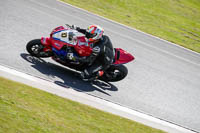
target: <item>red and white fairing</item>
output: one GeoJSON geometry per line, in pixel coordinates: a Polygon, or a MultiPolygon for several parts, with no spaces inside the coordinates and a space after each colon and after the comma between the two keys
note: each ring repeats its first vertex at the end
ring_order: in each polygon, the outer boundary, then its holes
{"type": "Polygon", "coordinates": [[[49,46],[49,50],[52,47],[57,48],[55,49],[59,50],[65,45],[72,47],[74,47],[74,48],[79,55],[80,56],[89,56],[91,54],[92,50],[89,43],[87,43],[85,36],[80,36],[78,32],[75,30],[70,29],[66,29],[62,26],[56,28],[51,32],[50,37],[51,38],[46,38],[42,37],[41,39],[41,43],[46,46],[49,46]],[[69,39],[69,34],[71,33],[75,34],[74,35],[72,40],[69,39]]]}
{"type": "MultiPolygon", "coordinates": [[[[81,35],[75,30],[68,28],[64,28],[63,26],[59,26],[52,31],[49,38],[46,38],[42,37],[41,39],[41,43],[45,46],[44,51],[51,51],[53,47],[59,50],[65,45],[72,47],[75,49],[79,56],[88,56],[92,53],[92,49],[86,39],[85,36],[81,35]],[[73,33],[74,35],[72,40],[70,40],[69,35],[69,34],[73,33]]],[[[131,54],[120,48],[115,48],[115,58],[113,64],[117,65],[118,64],[124,64],[134,60],[134,58],[131,54]]]]}

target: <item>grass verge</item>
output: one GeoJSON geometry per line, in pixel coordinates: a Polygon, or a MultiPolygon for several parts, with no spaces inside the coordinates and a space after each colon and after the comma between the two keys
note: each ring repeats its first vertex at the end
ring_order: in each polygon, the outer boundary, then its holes
{"type": "Polygon", "coordinates": [[[151,128],[133,121],[126,119],[122,118],[118,116],[107,113],[82,104],[65,99],[57,96],[26,85],[11,81],[4,78],[0,77],[0,133],[164,133],[163,131],[151,128]]]}
{"type": "Polygon", "coordinates": [[[80,0],[61,0],[63,1],[76,6],[108,18],[121,23],[159,37],[164,39],[195,51],[200,53],[200,4],[199,0],[80,0]]]}

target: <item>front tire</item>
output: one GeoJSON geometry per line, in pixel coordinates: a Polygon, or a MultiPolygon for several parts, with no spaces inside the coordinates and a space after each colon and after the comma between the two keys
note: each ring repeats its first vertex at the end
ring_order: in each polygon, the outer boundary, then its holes
{"type": "Polygon", "coordinates": [[[122,65],[115,66],[113,65],[111,66],[110,67],[110,68],[106,70],[105,74],[101,77],[100,76],[100,80],[102,80],[108,82],[115,82],[119,81],[123,79],[127,76],[128,72],[128,68],[127,70],[126,66],[122,65]]]}
{"type": "Polygon", "coordinates": [[[42,44],[40,39],[33,39],[35,40],[31,40],[31,41],[27,43],[26,48],[26,49],[30,55],[37,57],[48,57],[52,56],[52,53],[44,52],[43,53],[44,46],[42,44]]]}

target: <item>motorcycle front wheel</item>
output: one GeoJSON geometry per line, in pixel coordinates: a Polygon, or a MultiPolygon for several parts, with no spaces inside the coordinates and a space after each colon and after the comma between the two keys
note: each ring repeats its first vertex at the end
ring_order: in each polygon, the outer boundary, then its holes
{"type": "Polygon", "coordinates": [[[123,79],[127,76],[128,72],[128,68],[127,70],[126,66],[122,65],[116,65],[118,66],[112,65],[111,64],[110,68],[107,69],[102,77],[98,78],[101,80],[108,82],[115,82],[119,81],[123,79]]]}
{"type": "Polygon", "coordinates": [[[31,55],[37,57],[43,57],[43,58],[47,57],[51,57],[52,56],[52,52],[43,52],[44,46],[42,44],[40,39],[33,39],[35,40],[31,40],[31,41],[27,43],[26,48],[26,49],[30,54],[31,55]]]}

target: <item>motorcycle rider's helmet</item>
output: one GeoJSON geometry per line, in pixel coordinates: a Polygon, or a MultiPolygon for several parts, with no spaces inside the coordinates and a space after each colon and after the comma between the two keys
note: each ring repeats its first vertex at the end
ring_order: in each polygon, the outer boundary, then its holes
{"type": "Polygon", "coordinates": [[[99,26],[95,25],[92,25],[88,27],[86,31],[87,31],[86,34],[87,39],[88,37],[89,42],[93,42],[97,41],[102,38],[104,31],[104,29],[99,26]]]}

